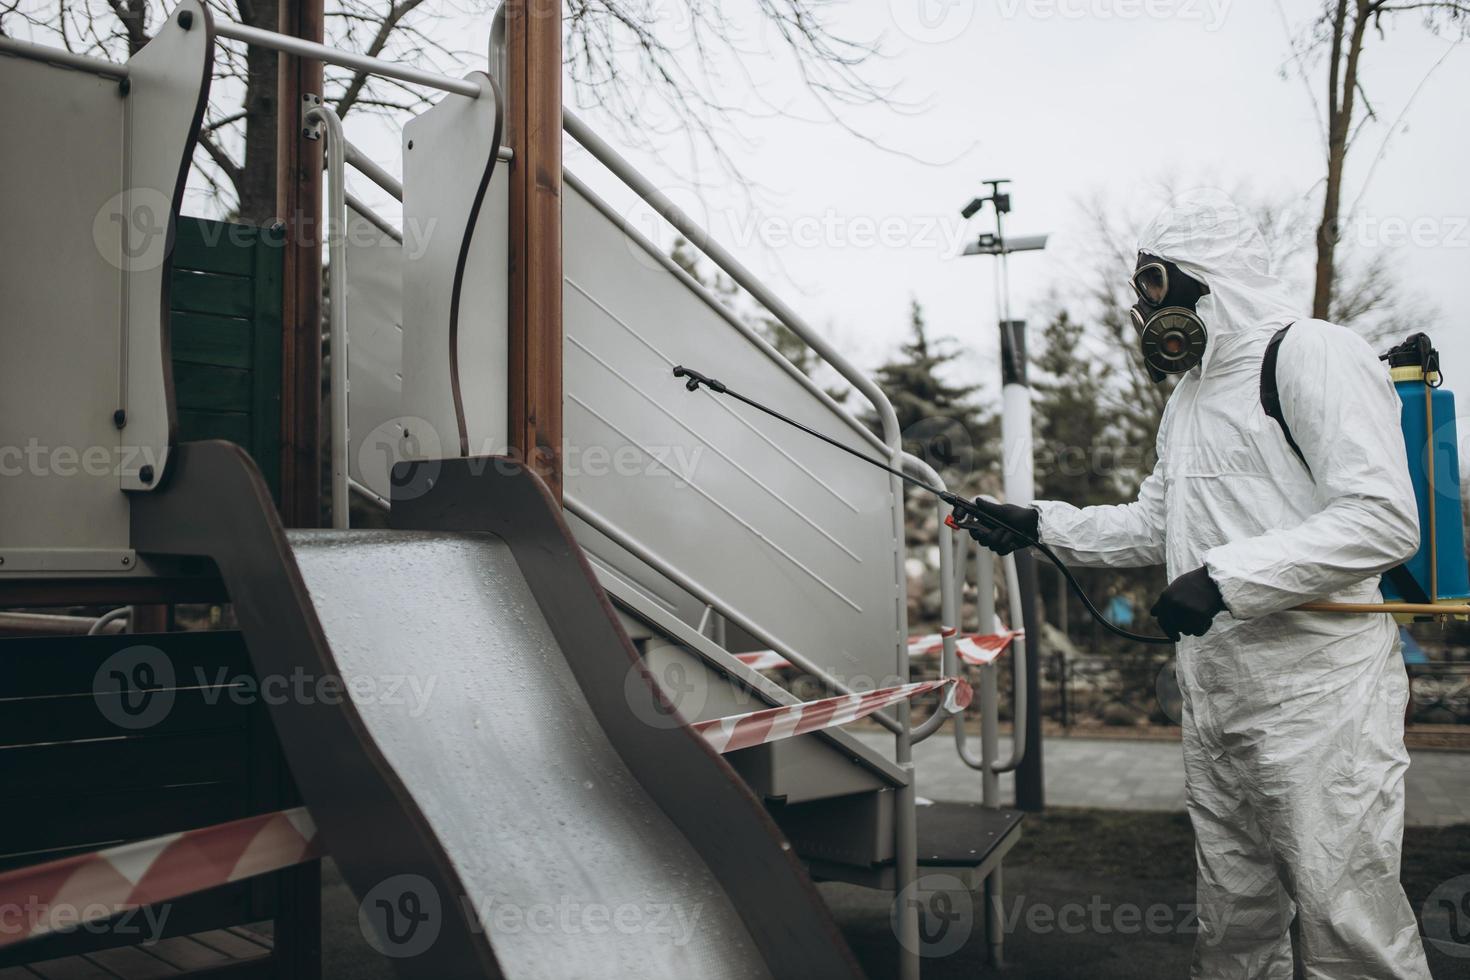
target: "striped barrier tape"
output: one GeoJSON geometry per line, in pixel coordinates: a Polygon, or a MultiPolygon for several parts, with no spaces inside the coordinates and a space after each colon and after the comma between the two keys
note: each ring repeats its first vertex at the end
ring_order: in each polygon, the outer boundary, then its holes
{"type": "MultiPolygon", "coordinates": [[[[958,636],[955,644],[956,654],[961,662],[974,666],[984,666],[995,662],[1016,638],[1024,636],[1024,630],[1006,630],[992,634],[968,634],[958,636]]],[[[938,655],[941,651],[944,633],[909,638],[909,657],[938,655]]]]}
{"type": "MultiPolygon", "coordinates": [[[[956,638],[956,654],[963,663],[974,666],[984,666],[995,662],[1016,638],[1024,636],[1024,630],[1005,630],[991,634],[965,634],[956,638]]],[[[740,661],[758,671],[779,669],[793,666],[783,656],[771,650],[734,654],[740,661]]],[[[947,630],[946,632],[910,637],[907,644],[910,658],[937,655],[942,649],[944,636],[955,631],[947,630]]]]}
{"type": "Polygon", "coordinates": [[[843,695],[799,704],[769,708],[748,713],[692,723],[691,727],[720,755],[730,752],[851,723],[890,705],[928,692],[945,689],[944,709],[952,713],[963,710],[970,702],[972,695],[971,687],[961,678],[945,678],[940,680],[919,682],[852,695],[843,695]]]}
{"type": "Polygon", "coordinates": [[[0,873],[0,899],[6,914],[0,921],[0,948],[41,935],[108,918],[140,907],[174,900],[182,896],[295,865],[321,856],[316,828],[307,810],[302,807],[131,843],[0,873]]]}

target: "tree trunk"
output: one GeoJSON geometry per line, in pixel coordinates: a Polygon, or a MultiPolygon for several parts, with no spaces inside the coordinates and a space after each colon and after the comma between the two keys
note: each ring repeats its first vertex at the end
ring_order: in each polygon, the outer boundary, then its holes
{"type": "Polygon", "coordinates": [[[1342,187],[1349,136],[1351,132],[1359,65],[1371,0],[1355,0],[1350,36],[1346,38],[1348,0],[1339,0],[1333,24],[1329,81],[1327,168],[1322,217],[1317,234],[1317,253],[1312,316],[1321,319],[1330,319],[1335,279],[1335,254],[1340,235],[1339,227],[1342,187]],[[1342,61],[1344,40],[1347,44],[1346,61],[1342,61]]]}
{"type": "MultiPolygon", "coordinates": [[[[278,56],[274,51],[258,46],[250,46],[247,57],[247,85],[244,102],[246,113],[245,141],[243,165],[235,182],[238,202],[237,220],[247,224],[268,225],[276,219],[276,158],[277,148],[278,56]]],[[[240,17],[249,26],[275,31],[279,26],[279,0],[251,0],[239,4],[240,17]]]]}

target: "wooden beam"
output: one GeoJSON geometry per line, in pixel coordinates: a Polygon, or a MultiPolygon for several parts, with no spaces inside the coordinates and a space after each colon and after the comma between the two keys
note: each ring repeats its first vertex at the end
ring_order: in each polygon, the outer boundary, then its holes
{"type": "Polygon", "coordinates": [[[510,164],[510,218],[509,373],[509,449],[546,480],[559,500],[562,493],[562,414],[562,183],[561,0],[506,0],[506,142],[515,152],[510,164]]]}
{"type": "MultiPolygon", "coordinates": [[[[277,212],[285,228],[285,250],[283,271],[280,513],[287,527],[321,526],[321,274],[323,229],[322,214],[322,142],[302,139],[301,96],[323,92],[323,64],[283,55],[279,59],[278,145],[277,150],[277,212]]],[[[324,40],[324,0],[282,0],[280,8],[280,31],[318,43],[324,40]]]]}

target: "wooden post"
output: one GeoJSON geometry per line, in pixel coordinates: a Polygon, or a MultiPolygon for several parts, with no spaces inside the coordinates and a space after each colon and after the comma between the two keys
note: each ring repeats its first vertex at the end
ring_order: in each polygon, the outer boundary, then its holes
{"type": "MultiPolygon", "coordinates": [[[[302,95],[323,93],[323,65],[282,54],[279,59],[277,170],[276,179],[277,213],[284,224],[280,484],[279,511],[287,527],[321,527],[322,454],[321,449],[321,305],[323,221],[322,203],[323,143],[302,139],[302,95]]],[[[322,974],[320,934],[321,864],[316,861],[275,874],[263,887],[276,890],[276,943],[270,974],[287,980],[319,980],[322,974]]],[[[315,42],[324,42],[324,0],[280,0],[280,31],[315,42]]]]}
{"type": "MultiPolygon", "coordinates": [[[[320,432],[321,373],[322,143],[302,139],[301,96],[323,92],[323,64],[283,55],[279,59],[279,87],[277,163],[277,212],[285,226],[283,277],[281,421],[281,485],[279,505],[283,522],[289,527],[321,526],[322,461],[320,432]]],[[[324,41],[324,0],[281,0],[281,32],[317,42],[324,41]]]]}
{"type": "Polygon", "coordinates": [[[514,151],[510,166],[510,275],[508,352],[509,448],[546,480],[559,500],[562,492],[562,189],[561,8],[559,0],[506,0],[506,100],[505,141],[514,151]]]}

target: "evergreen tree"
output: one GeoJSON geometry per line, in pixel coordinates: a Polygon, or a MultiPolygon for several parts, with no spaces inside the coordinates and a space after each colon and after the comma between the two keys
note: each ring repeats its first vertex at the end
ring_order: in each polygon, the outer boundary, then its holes
{"type": "Polygon", "coordinates": [[[1108,411],[1108,402],[1115,400],[1115,373],[1108,363],[1088,356],[1083,348],[1086,326],[1062,310],[1043,328],[1040,345],[1034,345],[1031,360],[1038,373],[1033,380],[1033,405],[1037,498],[1063,500],[1082,506],[1116,502],[1137,485],[1137,461],[1143,454],[1127,452],[1122,433],[1117,412],[1108,411]]]}
{"type": "MultiPolygon", "coordinates": [[[[1152,402],[1140,403],[1129,398],[1130,387],[1110,360],[1090,355],[1084,344],[1090,332],[1085,324],[1061,310],[1043,329],[1039,343],[1032,348],[1034,406],[1036,498],[1062,500],[1080,506],[1121,503],[1134,499],[1143,478],[1153,469],[1157,410],[1152,402]]],[[[1113,665],[1125,675],[1129,689],[1148,686],[1158,668],[1156,651],[1111,640],[1084,616],[1059,616],[1060,583],[1051,571],[1043,573],[1044,591],[1054,619],[1064,619],[1076,639],[1086,636],[1093,651],[1110,648],[1118,658],[1113,665]]],[[[1140,614],[1165,583],[1161,569],[1075,569],[1075,574],[1094,602],[1102,606],[1112,594],[1131,595],[1140,614]]]]}
{"type": "MultiPolygon", "coordinates": [[[[896,357],[876,370],[875,379],[892,403],[904,438],[904,448],[938,469],[952,489],[976,486],[983,472],[999,464],[999,424],[996,415],[973,401],[978,385],[955,385],[943,379],[944,369],[960,355],[951,342],[930,340],[922,308],[917,299],[911,299],[910,316],[911,337],[900,347],[896,357]]],[[[864,420],[876,432],[882,429],[871,412],[864,420]]]]}

